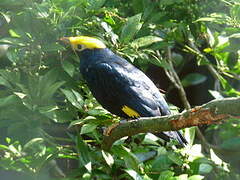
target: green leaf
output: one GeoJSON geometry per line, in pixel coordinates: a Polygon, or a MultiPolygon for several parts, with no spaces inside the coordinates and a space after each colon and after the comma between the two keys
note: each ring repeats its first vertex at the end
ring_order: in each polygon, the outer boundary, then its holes
{"type": "Polygon", "coordinates": [[[65,89],[61,89],[61,90],[66,97],[72,105],[76,107],[80,110],[82,110],[82,107],[84,103],[82,96],[79,93],[72,89],[71,90],[65,89]]]}
{"type": "Polygon", "coordinates": [[[222,99],[223,97],[220,92],[212,90],[208,90],[211,95],[216,99],[222,99]]]}
{"type": "Polygon", "coordinates": [[[207,79],[206,76],[203,75],[198,73],[192,73],[187,75],[182,79],[182,83],[184,87],[186,87],[192,85],[196,85],[202,83],[207,79]]]}
{"type": "Polygon", "coordinates": [[[104,4],[106,0],[88,0],[88,4],[87,8],[90,10],[96,10],[102,7],[104,4]]]}
{"type": "Polygon", "coordinates": [[[211,165],[205,163],[201,163],[199,167],[199,174],[206,174],[211,172],[213,168],[211,165]]]}
{"type": "Polygon", "coordinates": [[[201,180],[205,177],[204,176],[198,175],[195,175],[191,176],[187,179],[190,180],[201,180]]]}
{"type": "Polygon", "coordinates": [[[8,144],[12,143],[11,142],[11,138],[7,137],[5,138],[7,139],[5,139],[8,144]]]}
{"type": "Polygon", "coordinates": [[[168,153],[168,158],[173,161],[173,162],[179,166],[182,166],[183,164],[183,162],[179,155],[173,152],[172,153],[168,153]]]}
{"type": "Polygon", "coordinates": [[[188,174],[182,174],[175,179],[177,180],[188,180],[188,174]]]}
{"type": "Polygon", "coordinates": [[[172,176],[173,177],[174,176],[174,172],[169,170],[168,170],[161,172],[161,173],[158,179],[159,180],[170,180],[172,176]]]}
{"type": "Polygon", "coordinates": [[[229,52],[233,52],[233,53],[238,51],[240,49],[239,45],[240,41],[240,36],[239,38],[240,34],[239,32],[237,35],[236,33],[236,35],[231,37],[230,39],[229,37],[229,43],[230,43],[228,47],[225,49],[229,52]]]}
{"type": "Polygon", "coordinates": [[[173,164],[173,161],[169,159],[167,155],[161,155],[157,157],[157,159],[156,157],[152,163],[152,169],[155,171],[161,171],[169,169],[170,165],[173,164]]]}
{"type": "Polygon", "coordinates": [[[143,180],[154,180],[148,176],[146,174],[143,176],[143,180]]]}
{"type": "Polygon", "coordinates": [[[145,144],[152,144],[159,145],[157,141],[159,140],[159,138],[155,136],[155,135],[151,133],[147,133],[144,138],[142,143],[145,144]]]}
{"type": "Polygon", "coordinates": [[[11,45],[4,44],[0,44],[0,58],[5,55],[6,55],[7,51],[10,46],[11,45]]]}
{"type": "Polygon", "coordinates": [[[19,62],[20,58],[18,51],[16,48],[9,47],[7,53],[6,54],[8,58],[11,62],[15,63],[19,62]]]}
{"type": "Polygon", "coordinates": [[[50,44],[45,44],[41,46],[42,51],[47,52],[51,52],[62,51],[66,49],[61,45],[54,43],[50,44]]]}
{"type": "Polygon", "coordinates": [[[65,82],[63,81],[57,81],[58,77],[59,79],[60,72],[58,68],[53,68],[50,70],[42,76],[38,77],[29,78],[29,90],[32,95],[32,97],[38,97],[40,102],[45,103],[43,102],[48,102],[56,92],[65,82]]]}
{"type": "Polygon", "coordinates": [[[18,148],[16,148],[12,143],[10,146],[9,144],[9,149],[11,152],[12,153],[16,155],[17,156],[21,156],[21,153],[18,148]]]}
{"type": "Polygon", "coordinates": [[[146,37],[142,37],[134,40],[131,44],[131,46],[135,47],[136,48],[137,48],[150,45],[157,42],[163,41],[163,39],[159,37],[155,36],[144,36],[146,37]]]}
{"type": "Polygon", "coordinates": [[[91,123],[89,124],[85,124],[81,127],[81,131],[80,134],[85,134],[91,132],[95,130],[97,126],[96,124],[91,123]]]}
{"type": "Polygon", "coordinates": [[[217,19],[214,17],[202,17],[204,18],[200,18],[195,21],[196,22],[202,21],[211,22],[215,21],[217,19]]]}
{"type": "Polygon", "coordinates": [[[81,137],[82,136],[78,136],[76,140],[77,150],[79,154],[79,161],[80,167],[85,167],[88,171],[89,172],[91,173],[92,169],[91,155],[90,152],[91,152],[88,146],[83,140],[81,137]]]}
{"type": "Polygon", "coordinates": [[[21,37],[18,33],[17,35],[17,31],[16,33],[12,28],[11,30],[10,28],[9,33],[11,36],[11,37],[16,38],[20,38],[21,37]]]}
{"type": "Polygon", "coordinates": [[[136,172],[140,171],[138,169],[139,161],[135,155],[127,148],[123,146],[115,146],[112,148],[114,153],[115,154],[124,159],[125,165],[127,168],[135,170],[136,172]]]}
{"type": "Polygon", "coordinates": [[[96,120],[96,117],[92,116],[87,116],[86,118],[82,119],[75,120],[70,123],[69,128],[76,125],[80,125],[87,121],[92,121],[96,120]]]}
{"type": "Polygon", "coordinates": [[[157,151],[147,151],[149,152],[136,153],[135,155],[138,159],[140,163],[146,161],[155,157],[157,153],[155,152],[157,151]]]}
{"type": "Polygon", "coordinates": [[[0,144],[0,149],[3,150],[9,150],[8,146],[7,146],[0,144]]]}
{"type": "Polygon", "coordinates": [[[142,15],[140,14],[138,14],[129,18],[128,19],[124,26],[123,26],[120,38],[120,41],[124,43],[128,43],[129,41],[133,39],[134,36],[141,28],[142,27],[141,18],[142,15]]]}
{"type": "Polygon", "coordinates": [[[11,7],[15,7],[20,6],[20,8],[22,4],[23,6],[24,2],[23,0],[1,0],[0,2],[0,6],[4,6],[9,7],[10,6],[11,7]]]}
{"type": "Polygon", "coordinates": [[[102,150],[101,152],[102,152],[103,157],[108,165],[109,165],[111,168],[114,163],[114,161],[113,156],[109,153],[102,150]]]}
{"type": "Polygon", "coordinates": [[[131,169],[127,169],[129,170],[124,170],[135,180],[143,180],[141,176],[135,171],[131,169]]]}
{"type": "Polygon", "coordinates": [[[0,107],[4,107],[9,106],[9,108],[12,104],[13,105],[21,103],[20,99],[15,95],[11,95],[3,98],[0,98],[0,107]]]}
{"type": "Polygon", "coordinates": [[[104,115],[110,112],[108,112],[108,111],[99,106],[95,108],[88,111],[88,114],[92,116],[97,116],[98,115],[99,116],[104,115]]]}
{"type": "Polygon", "coordinates": [[[214,149],[210,149],[210,155],[211,159],[215,164],[222,165],[223,164],[223,160],[218,157],[213,150],[214,149]]]}
{"type": "Polygon", "coordinates": [[[24,46],[25,44],[18,38],[4,38],[0,39],[0,44],[9,44],[15,46],[24,46]]]}
{"type": "Polygon", "coordinates": [[[10,83],[4,78],[0,76],[0,85],[7,86],[5,87],[11,88],[12,87],[10,83]]]}
{"type": "Polygon", "coordinates": [[[55,121],[56,123],[57,121],[57,116],[55,111],[59,109],[58,106],[54,105],[49,106],[39,107],[38,108],[39,112],[42,114],[43,114],[49,118],[55,121]]]}
{"type": "Polygon", "coordinates": [[[46,101],[50,99],[62,85],[66,83],[63,81],[58,82],[54,83],[49,86],[48,85],[48,90],[47,90],[44,92],[42,92],[43,94],[41,98],[43,99],[41,100],[46,100],[46,101]]]}
{"type": "Polygon", "coordinates": [[[75,70],[75,66],[71,63],[67,61],[62,61],[62,66],[65,71],[72,77],[73,77],[75,70]]]}
{"type": "Polygon", "coordinates": [[[23,150],[34,148],[34,146],[38,145],[44,142],[44,139],[42,138],[35,138],[33,139],[32,139],[28,142],[25,144],[23,148],[25,149],[23,150]]]}
{"type": "Polygon", "coordinates": [[[192,146],[194,141],[196,132],[196,128],[195,127],[191,127],[189,128],[185,128],[184,132],[184,136],[189,144],[191,146],[192,146]]]}

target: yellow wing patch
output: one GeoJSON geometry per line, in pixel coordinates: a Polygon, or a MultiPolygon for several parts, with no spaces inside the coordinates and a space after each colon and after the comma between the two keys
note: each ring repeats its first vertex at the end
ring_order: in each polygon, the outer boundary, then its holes
{"type": "Polygon", "coordinates": [[[122,111],[127,115],[132,118],[136,118],[141,116],[136,112],[136,111],[125,105],[125,106],[122,107],[122,111]]]}

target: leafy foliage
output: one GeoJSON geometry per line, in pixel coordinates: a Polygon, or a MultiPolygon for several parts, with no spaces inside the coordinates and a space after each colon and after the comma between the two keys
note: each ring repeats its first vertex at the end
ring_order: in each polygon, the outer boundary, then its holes
{"type": "Polygon", "coordinates": [[[152,179],[167,180],[199,180],[204,178],[209,179],[239,179],[239,149],[240,129],[239,120],[233,119],[221,125],[212,125],[205,130],[207,142],[217,144],[208,152],[196,137],[194,129],[184,132],[190,143],[184,148],[176,149],[176,142],[171,142],[166,145],[157,137],[151,134],[140,134],[126,140],[126,138],[116,141],[110,152],[101,151],[102,133],[103,128],[118,122],[119,118],[104,110],[96,101],[88,89],[78,70],[79,58],[56,41],[62,36],[83,35],[96,36],[106,42],[108,47],[145,71],[153,64],[158,67],[169,68],[166,58],[167,49],[170,48],[175,69],[180,74],[185,71],[185,67],[193,62],[197,64],[197,68],[207,67],[212,74],[207,74],[197,71],[185,73],[181,80],[184,87],[198,86],[213,78],[211,85],[204,88],[216,98],[227,96],[240,96],[239,80],[240,74],[239,46],[240,22],[240,5],[238,0],[217,1],[207,0],[203,1],[187,0],[133,0],[129,1],[93,0],[1,0],[0,21],[0,131],[0,172],[2,178],[9,179],[16,176],[20,179],[103,179],[123,179],[148,180],[152,179]]]}

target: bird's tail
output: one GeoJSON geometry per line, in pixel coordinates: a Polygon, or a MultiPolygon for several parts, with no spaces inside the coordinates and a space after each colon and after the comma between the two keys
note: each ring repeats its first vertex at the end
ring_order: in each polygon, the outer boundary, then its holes
{"type": "Polygon", "coordinates": [[[176,131],[168,131],[166,132],[162,132],[157,134],[157,136],[161,138],[166,141],[170,141],[170,139],[174,139],[178,141],[180,145],[181,144],[183,146],[187,145],[188,143],[184,136],[180,133],[182,132],[176,131]]]}

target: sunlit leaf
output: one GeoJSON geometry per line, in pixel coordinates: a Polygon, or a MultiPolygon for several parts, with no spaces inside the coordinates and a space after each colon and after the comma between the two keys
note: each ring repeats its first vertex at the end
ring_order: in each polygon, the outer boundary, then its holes
{"type": "Polygon", "coordinates": [[[114,162],[113,156],[109,153],[102,150],[101,152],[102,152],[103,157],[108,165],[109,165],[111,168],[114,162]]]}
{"type": "Polygon", "coordinates": [[[196,128],[194,127],[190,127],[192,128],[186,128],[184,131],[184,136],[186,139],[188,143],[188,145],[192,146],[194,141],[196,132],[196,128]]]}
{"type": "Polygon", "coordinates": [[[209,93],[216,99],[222,99],[223,97],[220,92],[212,90],[209,90],[209,93]]]}
{"type": "Polygon", "coordinates": [[[158,180],[170,180],[172,176],[173,177],[174,176],[174,172],[169,170],[161,172],[160,177],[159,175],[158,180]]]}
{"type": "Polygon", "coordinates": [[[145,36],[134,40],[131,44],[131,46],[139,48],[140,47],[147,46],[160,41],[163,41],[163,39],[159,37],[155,36],[145,36]]]}
{"type": "Polygon", "coordinates": [[[87,116],[86,118],[72,121],[71,122],[69,126],[69,128],[76,125],[81,125],[87,121],[92,121],[96,120],[96,117],[92,116],[87,116]]]}
{"type": "Polygon", "coordinates": [[[177,177],[177,180],[188,180],[188,174],[181,174],[181,175],[177,177]]]}
{"type": "Polygon", "coordinates": [[[124,170],[135,180],[143,180],[141,176],[135,171],[131,169],[127,169],[129,170],[124,170]]]}
{"type": "Polygon", "coordinates": [[[82,105],[83,107],[84,102],[82,97],[79,93],[72,89],[72,90],[65,89],[61,89],[61,90],[69,101],[70,101],[72,105],[76,107],[80,110],[82,110],[82,105]]]}
{"type": "Polygon", "coordinates": [[[44,142],[44,139],[42,138],[35,138],[33,139],[32,139],[28,142],[25,144],[23,148],[26,150],[27,149],[33,148],[33,146],[38,145],[44,142]]]}
{"type": "Polygon", "coordinates": [[[81,131],[80,134],[84,134],[94,131],[96,129],[97,125],[92,123],[88,123],[90,124],[85,124],[81,127],[81,131]]]}
{"type": "Polygon", "coordinates": [[[213,149],[210,149],[210,156],[212,161],[217,164],[221,165],[223,162],[214,152],[213,149]]]}
{"type": "Polygon", "coordinates": [[[142,16],[141,14],[137,14],[137,15],[130,17],[128,19],[124,26],[123,26],[121,34],[120,39],[122,42],[126,43],[133,39],[134,35],[141,29],[142,25],[143,24],[139,21],[141,21],[141,16],[142,16]]]}
{"type": "Polygon", "coordinates": [[[15,38],[20,38],[21,37],[18,33],[17,35],[17,31],[16,33],[13,29],[10,29],[9,32],[10,35],[15,38]]]}
{"type": "Polygon", "coordinates": [[[0,149],[3,150],[9,150],[8,146],[7,146],[0,144],[0,149]]]}
{"type": "Polygon", "coordinates": [[[16,46],[24,46],[25,45],[20,39],[16,38],[2,38],[1,40],[0,38],[0,43],[3,44],[8,44],[16,46]]]}
{"type": "Polygon", "coordinates": [[[195,175],[191,176],[187,179],[190,180],[201,180],[205,177],[204,176],[198,175],[195,175]]]}

